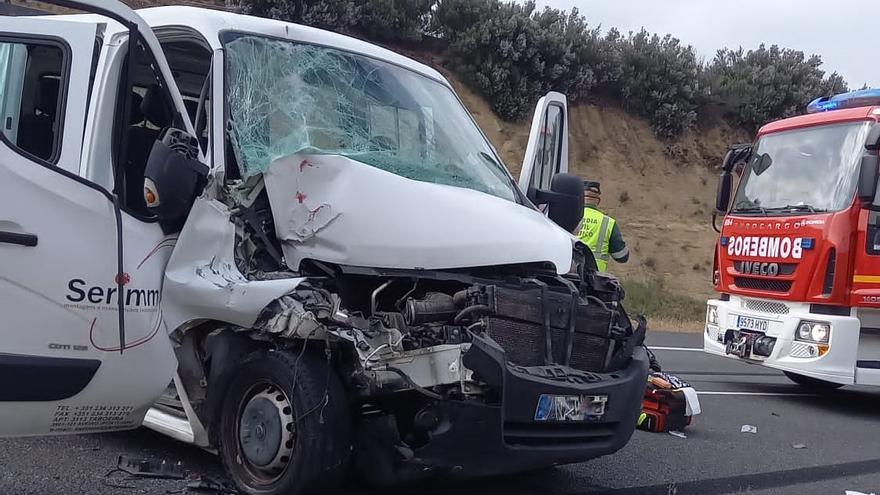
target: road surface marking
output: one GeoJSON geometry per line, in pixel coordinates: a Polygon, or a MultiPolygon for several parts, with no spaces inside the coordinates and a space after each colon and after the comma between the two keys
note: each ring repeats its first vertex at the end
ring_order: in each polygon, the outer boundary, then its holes
{"type": "Polygon", "coordinates": [[[652,346],[647,347],[652,350],[667,351],[683,351],[698,352],[702,352],[704,348],[673,347],[652,346]]]}
{"type": "Polygon", "coordinates": [[[816,397],[821,396],[821,394],[799,393],[771,392],[746,392],[724,391],[697,391],[698,395],[709,395],[732,396],[776,396],[799,397],[816,397]]]}

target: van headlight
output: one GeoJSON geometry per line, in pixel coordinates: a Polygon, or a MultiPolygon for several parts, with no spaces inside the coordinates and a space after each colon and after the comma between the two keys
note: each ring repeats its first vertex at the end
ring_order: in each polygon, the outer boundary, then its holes
{"type": "Polygon", "coordinates": [[[795,340],[816,343],[828,343],[830,339],[830,326],[828,323],[809,321],[801,321],[798,326],[796,331],[795,340]]]}
{"type": "Polygon", "coordinates": [[[712,305],[708,305],[707,310],[706,323],[709,325],[718,326],[718,310],[717,306],[712,305]]]}

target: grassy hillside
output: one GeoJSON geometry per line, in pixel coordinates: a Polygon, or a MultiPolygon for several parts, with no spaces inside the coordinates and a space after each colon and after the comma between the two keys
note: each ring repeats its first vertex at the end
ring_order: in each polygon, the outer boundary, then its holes
{"type": "MultiPolygon", "coordinates": [[[[572,172],[582,177],[601,181],[603,194],[602,209],[617,219],[632,252],[629,264],[610,264],[609,270],[623,279],[630,295],[630,306],[647,313],[664,326],[676,326],[680,320],[691,322],[702,320],[703,302],[711,293],[712,250],[717,236],[711,226],[718,164],[728,144],[748,140],[748,135],[722,124],[711,125],[696,129],[676,142],[668,143],[658,140],[645,120],[634,117],[613,106],[590,105],[573,107],[570,112],[570,160],[572,172]]],[[[498,119],[480,97],[458,82],[447,72],[449,78],[483,130],[499,151],[514,175],[518,176],[527,139],[529,122],[506,122],[498,119]]]]}

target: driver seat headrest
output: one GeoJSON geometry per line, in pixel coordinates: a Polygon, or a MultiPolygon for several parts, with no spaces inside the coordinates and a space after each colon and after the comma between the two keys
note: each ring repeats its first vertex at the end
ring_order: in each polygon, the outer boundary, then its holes
{"type": "Polygon", "coordinates": [[[156,127],[161,128],[169,127],[171,124],[171,111],[167,104],[162,90],[157,85],[153,85],[146,92],[141,103],[140,107],[145,119],[156,127]]]}
{"type": "Polygon", "coordinates": [[[44,115],[51,117],[55,115],[59,98],[60,84],[60,80],[54,77],[44,76],[39,79],[37,91],[35,97],[34,108],[44,115]]]}

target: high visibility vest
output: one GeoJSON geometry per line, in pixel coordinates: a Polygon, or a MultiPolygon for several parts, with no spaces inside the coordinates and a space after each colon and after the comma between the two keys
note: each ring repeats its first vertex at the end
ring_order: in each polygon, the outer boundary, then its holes
{"type": "Polygon", "coordinates": [[[594,208],[584,207],[584,215],[581,224],[578,236],[579,240],[588,246],[593,253],[600,271],[606,271],[610,255],[610,243],[611,233],[615,224],[615,220],[611,217],[594,208]]]}

